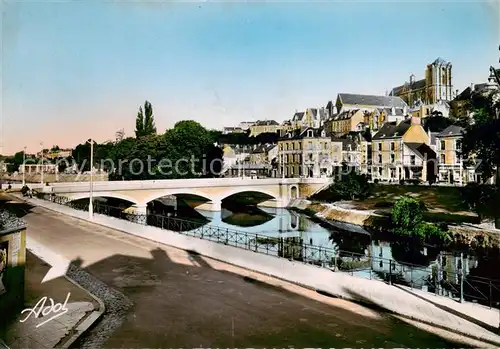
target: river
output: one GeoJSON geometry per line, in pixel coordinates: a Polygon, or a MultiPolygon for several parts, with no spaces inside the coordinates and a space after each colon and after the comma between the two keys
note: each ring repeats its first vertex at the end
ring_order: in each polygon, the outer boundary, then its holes
{"type": "MultiPolygon", "coordinates": [[[[148,224],[186,233],[221,242],[225,241],[217,232],[225,233],[226,244],[229,232],[232,240],[228,243],[256,251],[327,267],[333,270],[346,272],[361,277],[388,281],[436,293],[458,299],[462,293],[464,299],[488,305],[497,306],[500,299],[500,281],[492,281],[500,279],[498,265],[499,260],[498,255],[491,256],[486,253],[472,253],[468,251],[443,251],[431,246],[424,246],[398,241],[382,241],[374,239],[367,231],[359,227],[337,222],[333,225],[329,223],[311,219],[304,214],[290,210],[225,203],[219,212],[205,211],[193,208],[197,204],[176,200],[173,205],[167,201],[160,202],[156,201],[149,207],[148,224]],[[200,236],[202,230],[204,235],[200,236]]],[[[116,207],[112,200],[108,199],[106,205],[116,207]]],[[[122,211],[118,209],[120,216],[122,211]]]]}

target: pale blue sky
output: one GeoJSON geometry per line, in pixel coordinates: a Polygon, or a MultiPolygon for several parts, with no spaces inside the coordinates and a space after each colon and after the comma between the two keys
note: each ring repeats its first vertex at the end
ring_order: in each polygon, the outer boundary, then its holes
{"type": "Polygon", "coordinates": [[[472,82],[481,82],[487,78],[489,65],[498,63],[500,38],[498,2],[487,1],[461,2],[410,1],[320,2],[227,3],[105,2],[88,0],[80,2],[24,2],[4,1],[2,27],[2,131],[3,153],[12,153],[27,145],[29,151],[37,151],[41,142],[71,147],[90,137],[100,141],[114,138],[114,132],[124,127],[127,135],[133,135],[137,108],[147,99],[153,104],[157,127],[161,131],[182,119],[195,119],[207,127],[232,126],[243,120],[272,119],[279,121],[291,118],[296,109],[323,106],[339,92],[383,94],[392,87],[404,83],[413,72],[418,80],[423,77],[426,64],[440,57],[452,62],[455,89],[462,89],[472,82]]]}

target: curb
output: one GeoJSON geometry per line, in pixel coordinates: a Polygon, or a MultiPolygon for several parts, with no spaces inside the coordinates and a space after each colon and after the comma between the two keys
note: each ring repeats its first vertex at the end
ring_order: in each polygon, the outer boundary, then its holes
{"type": "MultiPolygon", "coordinates": [[[[415,321],[447,331],[461,335],[465,337],[500,347],[500,339],[497,341],[481,337],[464,331],[458,328],[454,328],[435,323],[418,317],[401,314],[397,312],[383,307],[375,303],[362,300],[328,292],[306,285],[269,274],[243,267],[232,263],[208,256],[205,257],[230,265],[266,276],[290,283],[311,290],[328,297],[336,298],[348,301],[365,306],[368,308],[376,310],[402,318],[415,321]]],[[[71,215],[68,215],[72,217],[89,223],[123,232],[123,233],[128,234],[128,233],[119,229],[113,228],[103,224],[71,215]]],[[[54,209],[37,204],[38,199],[31,199],[31,203],[35,205],[60,214],[67,215],[58,211],[54,209]]],[[[158,243],[158,241],[141,237],[137,237],[144,239],[158,243]]],[[[496,335],[493,331],[489,333],[496,335]]],[[[204,255],[197,252],[195,253],[202,255],[204,255]]]]}
{"type": "Polygon", "coordinates": [[[102,316],[106,309],[103,301],[80,285],[77,282],[66,275],[63,275],[66,279],[85,292],[98,302],[99,306],[97,310],[95,310],[86,317],[83,321],[78,324],[76,328],[73,328],[73,331],[76,331],[68,340],[64,341],[60,348],[67,349],[96,322],[102,316]]]}
{"type": "Polygon", "coordinates": [[[417,294],[399,285],[392,285],[395,287],[414,296],[439,308],[465,320],[475,324],[495,334],[499,330],[496,328],[487,323],[481,321],[475,318],[471,318],[471,317],[456,310],[446,305],[440,304],[432,300],[417,294]]]}
{"type": "MultiPolygon", "coordinates": [[[[63,343],[62,345],[56,344],[55,348],[60,348],[67,349],[82,335],[102,316],[106,309],[104,303],[101,299],[90,292],[79,284],[74,280],[65,274],[64,277],[70,282],[74,285],[79,288],[86,293],[98,303],[99,305],[97,310],[95,309],[88,315],[79,323],[69,331],[75,332],[67,341],[65,336],[61,341],[63,343]]],[[[41,260],[45,262],[44,258],[36,254],[36,251],[26,248],[41,260]]]]}

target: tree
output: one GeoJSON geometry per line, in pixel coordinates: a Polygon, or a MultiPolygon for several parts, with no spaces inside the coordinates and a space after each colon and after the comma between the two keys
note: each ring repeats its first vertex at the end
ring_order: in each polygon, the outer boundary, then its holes
{"type": "Polygon", "coordinates": [[[222,167],[222,150],[217,150],[213,149],[214,145],[212,134],[197,122],[190,120],[176,122],[173,129],[170,129],[165,132],[165,138],[170,148],[169,159],[174,165],[174,173],[172,173],[173,178],[194,178],[202,176],[207,176],[207,166],[210,163],[215,164],[214,161],[220,162],[222,167]]]}
{"type": "MultiPolygon", "coordinates": [[[[483,179],[488,179],[494,174],[496,169],[496,185],[500,187],[500,120],[499,116],[500,106],[500,93],[498,91],[487,93],[477,93],[473,94],[471,103],[473,107],[473,120],[466,126],[464,135],[461,141],[461,154],[466,158],[475,158],[480,159],[480,163],[483,179]]],[[[500,230],[500,215],[495,216],[495,227],[500,230]]]]}
{"type": "Polygon", "coordinates": [[[425,205],[420,201],[411,197],[402,197],[396,201],[392,210],[392,216],[393,232],[398,235],[407,237],[420,242],[425,242],[433,244],[441,244],[449,239],[448,233],[435,224],[428,223],[424,222],[424,217],[425,205]]]}
{"type": "Polygon", "coordinates": [[[426,131],[430,130],[432,132],[440,132],[442,131],[454,123],[454,120],[444,117],[441,112],[438,112],[434,111],[430,116],[424,119],[424,127],[426,131]]]}
{"type": "Polygon", "coordinates": [[[125,136],[125,132],[124,129],[122,129],[118,130],[115,134],[115,143],[118,143],[123,140],[125,136]]]}
{"type": "Polygon", "coordinates": [[[139,109],[136,120],[136,128],[135,133],[137,138],[154,134],[157,132],[154,120],[152,104],[148,101],[145,101],[144,106],[144,110],[142,106],[139,109]]]}
{"type": "Polygon", "coordinates": [[[311,198],[319,200],[332,202],[340,200],[362,200],[367,198],[371,194],[372,186],[368,181],[367,175],[357,173],[353,169],[349,170],[345,164],[340,179],[336,181],[326,189],[312,196],[311,198]]]}
{"type": "Polygon", "coordinates": [[[14,156],[7,158],[8,167],[7,170],[10,174],[11,173],[18,171],[21,164],[23,164],[24,155],[24,151],[19,151],[14,154],[14,156]]]}

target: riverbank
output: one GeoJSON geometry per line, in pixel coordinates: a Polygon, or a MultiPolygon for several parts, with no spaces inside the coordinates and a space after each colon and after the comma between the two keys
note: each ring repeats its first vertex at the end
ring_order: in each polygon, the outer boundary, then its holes
{"type": "MultiPolygon", "coordinates": [[[[335,227],[337,226],[350,231],[357,231],[370,232],[379,231],[390,224],[391,218],[389,210],[362,210],[356,209],[354,204],[348,202],[326,203],[315,202],[303,199],[305,200],[295,200],[292,204],[290,208],[304,214],[313,219],[318,219],[335,227]]],[[[451,224],[445,220],[441,221],[447,223],[450,234],[454,244],[469,246],[473,248],[487,248],[500,249],[500,234],[493,229],[487,229],[479,225],[475,225],[471,223],[451,224]]],[[[429,219],[428,221],[438,223],[440,219],[429,219]]]]}

